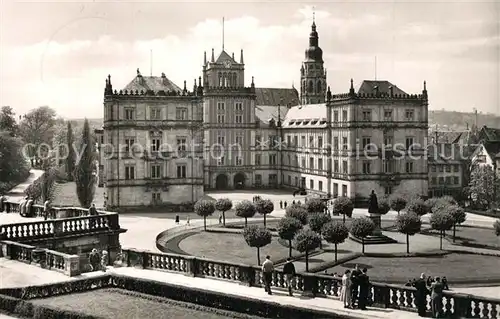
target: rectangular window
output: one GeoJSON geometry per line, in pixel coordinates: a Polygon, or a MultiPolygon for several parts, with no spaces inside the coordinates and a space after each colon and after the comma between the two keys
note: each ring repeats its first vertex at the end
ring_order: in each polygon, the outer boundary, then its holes
{"type": "Polygon", "coordinates": [[[223,156],[219,158],[218,159],[217,165],[220,166],[224,166],[225,164],[225,157],[223,156]]]}
{"type": "Polygon", "coordinates": [[[255,184],[258,186],[262,184],[262,175],[258,174],[256,174],[255,177],[255,184]]]}
{"type": "Polygon", "coordinates": [[[385,160],[384,163],[384,172],[387,173],[392,173],[394,169],[394,162],[391,160],[385,160]]]}
{"type": "Polygon", "coordinates": [[[243,144],[243,136],[238,134],[238,135],[235,136],[235,143],[241,147],[243,144]]]}
{"type": "Polygon", "coordinates": [[[348,174],[348,163],[347,161],[343,161],[342,166],[343,170],[343,174],[348,174]]]}
{"type": "Polygon", "coordinates": [[[318,189],[319,191],[323,191],[323,183],[324,182],[320,181],[318,183],[318,189]]]}
{"type": "Polygon", "coordinates": [[[339,150],[339,139],[338,137],[334,137],[334,150],[339,150]]]}
{"type": "Polygon", "coordinates": [[[225,103],[223,102],[217,102],[217,110],[220,111],[224,111],[225,109],[225,103]]]}
{"type": "Polygon", "coordinates": [[[314,159],[312,156],[309,161],[309,167],[310,169],[314,169],[315,168],[314,165],[314,159]]]}
{"type": "Polygon", "coordinates": [[[159,138],[153,138],[151,141],[151,151],[154,152],[160,151],[161,141],[161,139],[159,138]]]}
{"type": "Polygon", "coordinates": [[[450,165],[446,165],[446,170],[445,168],[446,172],[451,172],[451,166],[450,165]]]}
{"type": "Polygon", "coordinates": [[[323,159],[319,158],[318,161],[318,170],[323,170],[323,159]]]}
{"type": "Polygon", "coordinates": [[[260,166],[261,164],[261,154],[256,154],[255,157],[255,164],[256,166],[260,166]]]}
{"type": "Polygon", "coordinates": [[[159,108],[151,108],[150,113],[150,119],[153,120],[161,120],[161,109],[159,108]]]}
{"type": "Polygon", "coordinates": [[[459,183],[459,177],[458,176],[454,176],[453,179],[453,183],[456,185],[460,184],[459,183]]]}
{"type": "Polygon", "coordinates": [[[459,164],[454,164],[453,167],[454,172],[459,172],[459,164]]]}
{"type": "Polygon", "coordinates": [[[236,102],[235,105],[235,110],[240,112],[243,111],[243,106],[242,102],[236,102]]]}
{"type": "Polygon", "coordinates": [[[413,162],[407,162],[406,165],[406,173],[413,173],[413,162]]]}
{"type": "Polygon", "coordinates": [[[344,150],[348,150],[348,141],[347,137],[343,137],[342,144],[343,142],[342,149],[344,150]]]}
{"type": "Polygon", "coordinates": [[[444,177],[439,177],[439,183],[440,185],[444,184],[444,177]]]}
{"type": "Polygon", "coordinates": [[[394,146],[393,145],[393,136],[388,135],[384,135],[384,145],[388,147],[394,146]]]}
{"type": "Polygon", "coordinates": [[[432,177],[431,180],[431,184],[436,185],[437,183],[437,178],[436,177],[432,177]]]}
{"type": "Polygon", "coordinates": [[[188,118],[187,113],[188,115],[188,109],[184,107],[177,107],[176,110],[176,120],[187,120],[188,118]]]}
{"type": "Polygon", "coordinates": [[[367,161],[366,161],[364,162],[363,163],[363,168],[362,166],[363,172],[363,174],[371,174],[371,163],[367,161]]]}
{"type": "Polygon", "coordinates": [[[223,136],[219,135],[217,138],[217,140],[218,144],[223,145],[225,145],[225,136],[223,136]]]}
{"type": "Polygon", "coordinates": [[[347,110],[343,110],[345,111],[342,111],[342,118],[343,122],[347,122],[348,120],[348,114],[347,110]]]}
{"type": "Polygon", "coordinates": [[[237,124],[241,124],[242,122],[242,120],[243,116],[239,114],[238,114],[236,115],[235,116],[235,121],[237,124]]]}
{"type": "Polygon", "coordinates": [[[135,143],[135,139],[131,138],[126,138],[125,141],[125,152],[129,152],[131,151],[133,146],[135,143]]]}
{"type": "Polygon", "coordinates": [[[306,159],[304,158],[301,159],[302,168],[306,168],[306,159]]]}
{"type": "Polygon", "coordinates": [[[368,148],[371,143],[371,138],[369,137],[363,137],[362,140],[362,145],[363,149],[368,149],[368,148]]]}
{"type": "Polygon", "coordinates": [[[339,115],[338,111],[334,111],[334,117],[333,115],[334,119],[334,120],[332,121],[337,122],[339,121],[339,115]]]}
{"type": "Polygon", "coordinates": [[[125,109],[125,119],[128,120],[132,120],[136,119],[134,117],[134,110],[132,109],[125,109]]]}
{"type": "Polygon", "coordinates": [[[287,146],[291,146],[291,137],[289,134],[287,137],[287,146]]]}
{"type": "Polygon", "coordinates": [[[287,177],[288,185],[292,185],[291,182],[291,177],[289,174],[287,177]]]}
{"type": "Polygon", "coordinates": [[[294,136],[294,147],[298,147],[298,136],[294,136]]]}
{"type": "Polygon", "coordinates": [[[405,120],[408,121],[414,121],[414,110],[409,109],[405,111],[405,120]]]}
{"type": "Polygon", "coordinates": [[[225,116],[223,114],[219,114],[218,116],[217,114],[217,120],[219,124],[225,123],[225,116]]]}
{"type": "Polygon", "coordinates": [[[187,174],[187,166],[183,164],[179,165],[177,165],[177,178],[186,178],[187,174]]]}
{"type": "Polygon", "coordinates": [[[261,140],[261,136],[260,135],[256,135],[255,138],[255,146],[262,146],[261,140]]]}
{"type": "Polygon", "coordinates": [[[334,189],[333,193],[335,197],[338,197],[339,195],[339,184],[335,183],[334,184],[334,189]]]}
{"type": "Polygon", "coordinates": [[[372,115],[371,110],[366,110],[362,111],[362,120],[365,121],[371,121],[372,119],[372,115]]]}
{"type": "Polygon", "coordinates": [[[311,179],[310,182],[310,189],[314,189],[314,180],[311,179]]]}
{"type": "Polygon", "coordinates": [[[412,147],[414,145],[414,141],[413,137],[406,137],[406,149],[409,150],[411,146],[412,147]]]}
{"type": "Polygon", "coordinates": [[[277,164],[277,160],[276,160],[277,158],[275,154],[270,154],[269,157],[269,163],[272,167],[273,166],[277,164]]]}
{"type": "Polygon", "coordinates": [[[243,165],[243,160],[241,156],[236,156],[236,165],[239,166],[243,165]]]}
{"type": "Polygon", "coordinates": [[[177,137],[177,147],[178,151],[186,151],[187,149],[187,139],[184,137],[177,137]]]}
{"type": "Polygon", "coordinates": [[[436,165],[431,165],[431,172],[436,172],[436,165]]]}
{"type": "Polygon", "coordinates": [[[447,185],[450,185],[451,183],[451,177],[449,176],[448,175],[445,179],[447,185]]]}
{"type": "Polygon", "coordinates": [[[133,166],[125,166],[125,179],[127,180],[131,180],[135,179],[135,167],[133,166]]]}
{"type": "Polygon", "coordinates": [[[304,148],[306,147],[306,138],[305,136],[301,136],[301,147],[304,148]]]}
{"type": "Polygon", "coordinates": [[[314,136],[310,136],[309,139],[309,146],[310,148],[314,148],[314,136]]]}
{"type": "Polygon", "coordinates": [[[338,160],[334,160],[334,172],[337,173],[339,172],[339,162],[338,160]]]}
{"type": "Polygon", "coordinates": [[[392,193],[392,187],[385,187],[385,195],[391,195],[392,193]]]}
{"type": "Polygon", "coordinates": [[[323,139],[320,135],[318,138],[318,146],[316,147],[320,148],[323,148],[323,139]]]}
{"type": "Polygon", "coordinates": [[[393,114],[392,110],[384,110],[384,121],[392,121],[393,119],[393,114]]]}
{"type": "Polygon", "coordinates": [[[438,165],[439,167],[439,172],[444,172],[444,166],[442,165],[438,165]]]}
{"type": "Polygon", "coordinates": [[[342,185],[342,195],[345,197],[347,197],[347,192],[348,194],[347,189],[347,185],[342,185]]]}
{"type": "Polygon", "coordinates": [[[153,192],[152,195],[152,200],[153,204],[156,204],[161,203],[161,193],[159,192],[153,192]]]}
{"type": "Polygon", "coordinates": [[[151,167],[150,177],[153,179],[160,179],[162,177],[161,174],[161,165],[159,164],[152,164],[151,167]]]}

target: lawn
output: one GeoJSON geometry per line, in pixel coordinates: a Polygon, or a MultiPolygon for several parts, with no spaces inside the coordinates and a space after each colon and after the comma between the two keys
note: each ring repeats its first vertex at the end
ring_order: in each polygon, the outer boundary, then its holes
{"type": "MultiPolygon", "coordinates": [[[[55,185],[54,198],[52,202],[52,206],[80,206],[80,205],[76,191],[76,182],[67,182],[65,183],[56,183],[55,185]]],[[[98,208],[103,207],[104,202],[104,198],[105,188],[101,187],[96,187],[95,192],[94,198],[94,202],[98,208]]]]}
{"type": "Polygon", "coordinates": [[[161,298],[146,295],[119,289],[101,289],[82,293],[63,295],[49,298],[33,300],[34,303],[58,309],[76,311],[101,318],[138,319],[146,318],[153,319],[173,318],[180,319],[219,319],[240,318],[257,319],[260,317],[249,316],[237,313],[225,311],[217,309],[203,307],[198,305],[161,298]]]}
{"type": "Polygon", "coordinates": [[[422,257],[404,257],[390,258],[368,257],[360,257],[347,263],[333,267],[328,269],[328,273],[343,273],[347,269],[352,269],[356,263],[362,268],[366,267],[371,280],[374,281],[396,283],[405,283],[410,279],[418,277],[423,272],[431,276],[446,276],[450,284],[453,285],[453,281],[474,280],[488,281],[489,278],[493,279],[500,280],[500,272],[498,268],[500,264],[500,257],[468,254],[452,253],[444,256],[422,257]]]}
{"type": "MultiPolygon", "coordinates": [[[[500,237],[495,236],[493,228],[483,228],[467,226],[460,226],[456,228],[456,238],[458,241],[467,242],[473,244],[478,244],[496,247],[500,248],[500,237]]],[[[429,226],[425,225],[424,227],[426,228],[425,232],[430,233],[438,234],[438,232],[431,230],[429,226]]],[[[446,236],[451,240],[453,237],[453,231],[451,230],[446,232],[446,236]]]]}
{"type": "MultiPolygon", "coordinates": [[[[199,232],[184,239],[179,243],[179,248],[189,254],[194,256],[235,263],[240,263],[254,265],[257,263],[257,250],[248,246],[244,239],[242,234],[199,232]]],[[[270,244],[260,249],[261,263],[266,255],[270,255],[273,260],[283,259],[288,257],[288,249],[280,244],[277,237],[273,237],[270,244]]]]}

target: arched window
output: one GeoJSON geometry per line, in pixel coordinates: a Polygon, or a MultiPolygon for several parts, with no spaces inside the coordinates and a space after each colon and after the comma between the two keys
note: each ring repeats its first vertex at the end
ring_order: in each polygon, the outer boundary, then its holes
{"type": "Polygon", "coordinates": [[[322,89],[322,84],[321,80],[318,80],[316,89],[318,94],[319,93],[320,93],[322,89]]]}
{"type": "Polygon", "coordinates": [[[313,93],[314,91],[314,85],[312,80],[310,80],[309,83],[308,87],[308,91],[309,93],[313,93]]]}
{"type": "Polygon", "coordinates": [[[219,71],[218,75],[219,81],[219,87],[223,86],[223,82],[222,75],[219,71]]]}

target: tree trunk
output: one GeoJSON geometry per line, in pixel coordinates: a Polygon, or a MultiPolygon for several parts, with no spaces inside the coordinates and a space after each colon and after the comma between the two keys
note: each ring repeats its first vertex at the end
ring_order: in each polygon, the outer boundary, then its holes
{"type": "Polygon", "coordinates": [[[406,242],[407,254],[408,254],[410,253],[409,248],[409,236],[410,235],[406,234],[406,242]]]}
{"type": "Polygon", "coordinates": [[[264,214],[264,227],[266,227],[266,214],[264,214]]]}
{"type": "Polygon", "coordinates": [[[226,226],[225,221],[225,211],[222,212],[223,222],[223,227],[225,227],[226,226]]]}
{"type": "Polygon", "coordinates": [[[291,259],[292,255],[292,240],[289,240],[289,256],[291,259]]]}
{"type": "Polygon", "coordinates": [[[247,217],[245,217],[245,227],[247,227],[247,217]]]}
{"type": "Polygon", "coordinates": [[[442,250],[442,243],[443,235],[443,231],[441,231],[440,234],[440,250],[442,250]]]}
{"type": "Polygon", "coordinates": [[[257,265],[260,265],[260,249],[258,246],[257,251],[257,261],[258,261],[257,265]]]}
{"type": "Polygon", "coordinates": [[[204,230],[206,231],[207,230],[206,225],[206,216],[204,216],[204,230]]]}
{"type": "Polygon", "coordinates": [[[305,257],[306,261],[306,272],[309,272],[308,263],[308,252],[306,249],[305,255],[306,259],[305,257]]]}
{"type": "Polygon", "coordinates": [[[364,255],[365,251],[364,238],[364,237],[360,238],[362,239],[362,252],[364,255]]]}
{"type": "Polygon", "coordinates": [[[454,224],[453,227],[453,243],[455,243],[456,231],[456,224],[454,224]]]}
{"type": "Polygon", "coordinates": [[[345,224],[346,218],[345,214],[343,214],[343,224],[345,224]]]}
{"type": "Polygon", "coordinates": [[[336,242],[335,244],[335,262],[337,262],[337,248],[338,244],[336,242]]]}
{"type": "Polygon", "coordinates": [[[319,248],[322,249],[322,239],[320,231],[319,233],[318,233],[321,239],[319,244],[319,248]]]}
{"type": "Polygon", "coordinates": [[[397,211],[398,217],[400,215],[400,211],[397,211]]]}

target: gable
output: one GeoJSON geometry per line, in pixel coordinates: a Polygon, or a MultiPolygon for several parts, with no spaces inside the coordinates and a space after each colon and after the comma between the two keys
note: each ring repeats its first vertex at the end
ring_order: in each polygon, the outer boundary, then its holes
{"type": "Polygon", "coordinates": [[[359,94],[370,94],[374,93],[376,87],[378,88],[378,92],[381,93],[386,94],[390,94],[390,89],[392,86],[393,92],[393,94],[402,95],[406,95],[407,93],[388,81],[376,80],[364,80],[361,84],[357,92],[359,94]]]}

